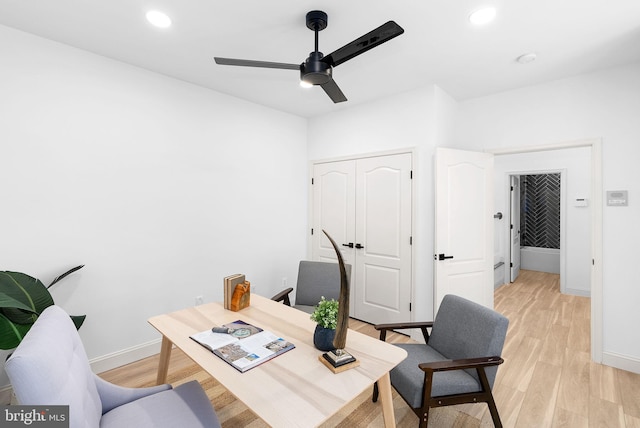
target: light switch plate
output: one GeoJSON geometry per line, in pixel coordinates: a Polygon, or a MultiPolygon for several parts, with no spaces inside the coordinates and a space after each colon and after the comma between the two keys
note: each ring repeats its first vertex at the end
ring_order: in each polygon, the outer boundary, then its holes
{"type": "Polygon", "coordinates": [[[628,206],[628,190],[617,190],[615,191],[606,191],[607,201],[607,206],[628,206]]]}

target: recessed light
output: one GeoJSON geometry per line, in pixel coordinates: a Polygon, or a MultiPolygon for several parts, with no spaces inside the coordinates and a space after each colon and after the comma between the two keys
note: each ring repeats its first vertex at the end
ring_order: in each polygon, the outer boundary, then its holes
{"type": "Polygon", "coordinates": [[[487,7],[485,8],[479,9],[473,12],[469,17],[470,22],[476,25],[484,25],[492,21],[496,16],[497,10],[493,7],[487,7]]]}
{"type": "Polygon", "coordinates": [[[525,64],[535,61],[537,58],[537,54],[535,53],[529,53],[521,55],[516,59],[518,63],[525,64]]]}
{"type": "Polygon", "coordinates": [[[171,19],[165,13],[155,10],[147,12],[146,17],[149,22],[153,25],[160,28],[168,28],[171,24],[171,19]]]}

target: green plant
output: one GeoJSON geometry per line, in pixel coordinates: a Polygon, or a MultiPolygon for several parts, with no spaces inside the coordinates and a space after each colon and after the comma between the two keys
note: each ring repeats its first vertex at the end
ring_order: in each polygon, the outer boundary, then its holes
{"type": "Polygon", "coordinates": [[[314,310],[310,318],[317,323],[322,327],[332,329],[336,329],[337,323],[338,313],[338,309],[339,303],[335,299],[327,300],[322,295],[321,300],[314,310]]]}
{"type": "MultiPolygon", "coordinates": [[[[80,265],[55,278],[49,286],[45,287],[40,280],[20,272],[0,271],[0,349],[8,350],[17,347],[43,310],[55,303],[48,289],[53,285],[72,273],[82,268],[85,265],[80,265]]],[[[71,316],[76,328],[80,328],[87,315],[71,316]]]]}

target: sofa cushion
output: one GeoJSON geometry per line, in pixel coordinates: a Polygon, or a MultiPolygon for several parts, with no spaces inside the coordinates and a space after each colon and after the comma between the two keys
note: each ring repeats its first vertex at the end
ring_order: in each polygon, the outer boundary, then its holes
{"type": "MultiPolygon", "coordinates": [[[[421,407],[424,393],[424,382],[425,372],[418,367],[420,363],[450,360],[429,346],[422,344],[395,344],[407,351],[408,357],[390,371],[391,384],[413,409],[421,407]]],[[[434,373],[432,385],[432,397],[463,393],[480,391],[481,387],[478,381],[464,370],[452,370],[454,371],[438,372],[434,373]]]]}
{"type": "Polygon", "coordinates": [[[172,389],[154,394],[115,408],[103,415],[100,424],[101,428],[111,427],[118,428],[125,427],[148,428],[167,428],[171,427],[180,428],[186,427],[193,428],[215,428],[221,426],[206,394],[198,382],[194,380],[172,389]]]}
{"type": "Polygon", "coordinates": [[[70,405],[70,426],[75,427],[97,427],[102,413],[102,405],[83,345],[72,321],[65,311],[56,306],[50,306],[44,311],[5,364],[5,368],[19,403],[25,405],[70,405]]]}

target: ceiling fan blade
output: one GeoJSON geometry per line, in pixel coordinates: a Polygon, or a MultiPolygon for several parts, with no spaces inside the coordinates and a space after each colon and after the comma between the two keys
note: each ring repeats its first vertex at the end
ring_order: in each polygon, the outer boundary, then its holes
{"type": "Polygon", "coordinates": [[[214,57],[216,63],[220,65],[244,66],[251,67],[269,68],[282,69],[300,70],[300,64],[293,64],[273,62],[258,61],[227,58],[214,57]]]}
{"type": "Polygon", "coordinates": [[[322,61],[334,67],[363,53],[371,49],[404,33],[404,29],[392,20],[388,22],[331,53],[323,58],[322,61]]]}
{"type": "Polygon", "coordinates": [[[338,103],[347,101],[347,99],[343,93],[332,78],[324,84],[320,85],[327,95],[331,98],[334,103],[338,103]]]}

